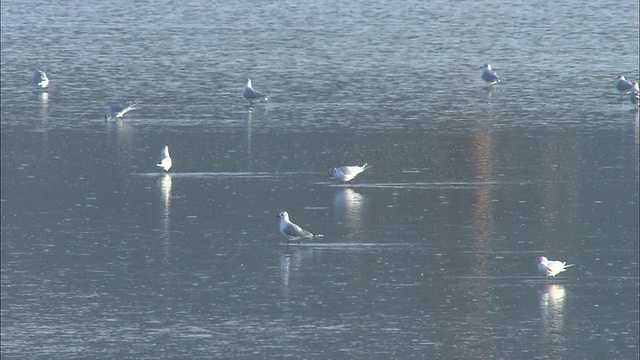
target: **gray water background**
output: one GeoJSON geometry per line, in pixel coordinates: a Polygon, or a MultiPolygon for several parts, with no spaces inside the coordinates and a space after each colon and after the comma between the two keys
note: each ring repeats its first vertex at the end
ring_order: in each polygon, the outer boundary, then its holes
{"type": "Polygon", "coordinates": [[[407,1],[403,2],[333,1],[65,1],[6,0],[2,2],[1,113],[2,188],[1,267],[1,352],[5,359],[209,359],[213,358],[512,359],[637,359],[638,353],[638,111],[614,90],[617,75],[638,80],[638,1],[407,1]],[[293,221],[325,237],[286,247],[275,216],[287,209],[293,221]],[[327,178],[330,166],[368,162],[373,166],[346,188],[327,178]],[[542,255],[576,264],[551,283],[536,273],[536,259],[542,255]],[[103,122],[108,103],[138,99],[140,108],[119,122],[103,122]],[[249,107],[239,93],[248,76],[271,100],[249,107]],[[489,61],[504,81],[490,90],[480,80],[480,66],[489,61]],[[48,72],[52,84],[46,92],[34,92],[29,82],[36,68],[48,72]],[[166,176],[155,169],[158,154],[167,143],[175,165],[166,176]]]}

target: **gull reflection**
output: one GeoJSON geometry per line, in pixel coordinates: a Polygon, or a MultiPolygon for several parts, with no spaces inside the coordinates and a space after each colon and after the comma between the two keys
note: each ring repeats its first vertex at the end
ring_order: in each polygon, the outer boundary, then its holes
{"type": "Polygon", "coordinates": [[[170,174],[166,173],[158,180],[158,182],[161,194],[161,199],[163,206],[162,222],[163,228],[163,237],[167,243],[168,246],[169,236],[169,228],[170,208],[171,200],[172,182],[172,178],[170,174]]]}
{"type": "Polygon", "coordinates": [[[489,87],[484,89],[483,90],[483,98],[485,102],[490,103],[491,101],[491,100],[495,94],[496,90],[496,88],[492,86],[489,87]]]}
{"type": "MultiPolygon", "coordinates": [[[[109,138],[114,137],[117,145],[119,149],[129,149],[133,148],[135,136],[134,138],[135,129],[132,125],[127,122],[118,121],[116,122],[104,122],[107,131],[106,133],[109,138]]],[[[118,151],[116,156],[121,158],[116,160],[120,163],[124,162],[127,156],[127,151],[118,151]]]]}
{"type": "Polygon", "coordinates": [[[543,330],[544,334],[548,334],[557,339],[562,332],[564,327],[564,319],[565,313],[564,309],[565,297],[565,289],[563,285],[557,284],[547,284],[543,289],[539,290],[539,304],[541,315],[543,330]]]}
{"type": "Polygon", "coordinates": [[[249,162],[251,159],[251,136],[252,116],[252,110],[250,107],[247,112],[247,155],[249,162]]]}
{"type": "Polygon", "coordinates": [[[289,285],[291,265],[291,258],[289,253],[284,252],[280,254],[280,274],[282,290],[285,303],[288,303],[289,297],[289,285]]]}
{"type": "Polygon", "coordinates": [[[48,117],[49,94],[48,92],[39,92],[38,94],[41,104],[41,112],[42,122],[44,123],[47,121],[48,117]]]}
{"type": "Polygon", "coordinates": [[[291,272],[299,272],[302,266],[304,257],[308,257],[312,256],[312,249],[288,248],[280,254],[280,274],[282,290],[285,303],[288,303],[289,299],[290,282],[291,272]]]}
{"type": "Polygon", "coordinates": [[[350,231],[348,237],[351,237],[361,229],[362,217],[362,210],[365,200],[364,196],[351,188],[340,188],[335,190],[333,204],[336,215],[343,219],[350,231]]]}
{"type": "Polygon", "coordinates": [[[40,105],[41,128],[43,136],[43,151],[46,153],[48,146],[48,130],[47,128],[49,108],[49,93],[45,91],[39,91],[38,95],[41,106],[40,105]]]}
{"type": "MultiPolygon", "coordinates": [[[[635,109],[634,114],[634,123],[635,137],[635,141],[636,149],[638,148],[640,135],[639,130],[640,127],[639,120],[640,109],[635,109]]],[[[637,160],[636,163],[638,163],[637,160]]]]}

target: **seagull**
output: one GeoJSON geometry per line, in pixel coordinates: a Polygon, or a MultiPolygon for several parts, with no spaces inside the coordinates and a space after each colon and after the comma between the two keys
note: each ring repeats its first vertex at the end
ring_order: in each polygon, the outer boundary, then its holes
{"type": "Polygon", "coordinates": [[[560,261],[549,261],[546,257],[542,256],[539,259],[538,270],[540,273],[548,277],[555,277],[559,273],[565,271],[569,267],[575,264],[571,264],[567,265],[566,262],[560,261]]]}
{"type": "Polygon", "coordinates": [[[43,89],[47,88],[49,84],[49,80],[45,72],[43,71],[37,71],[34,76],[33,79],[33,84],[39,89],[43,89]]]}
{"type": "Polygon", "coordinates": [[[500,79],[496,72],[492,70],[491,65],[489,64],[484,64],[481,68],[483,69],[482,78],[485,82],[489,83],[489,86],[493,85],[500,82],[500,79]]]}
{"type": "Polygon", "coordinates": [[[330,176],[346,183],[354,179],[357,175],[361,173],[371,166],[366,163],[361,166],[343,166],[334,168],[330,170],[330,176]]]}
{"type": "Polygon", "coordinates": [[[312,233],[303,229],[299,226],[293,223],[289,219],[289,215],[287,211],[281,211],[277,217],[280,218],[280,225],[279,223],[280,232],[287,237],[288,241],[296,240],[300,245],[300,238],[309,239],[315,237],[322,237],[322,235],[312,233]]]}
{"type": "Polygon", "coordinates": [[[132,102],[127,105],[123,104],[114,104],[110,105],[106,111],[105,116],[105,122],[112,118],[119,119],[123,119],[124,116],[129,112],[136,109],[137,102],[132,102]]]}
{"type": "Polygon", "coordinates": [[[617,90],[623,94],[627,94],[632,90],[633,86],[632,82],[626,80],[624,76],[620,75],[617,79],[616,86],[617,90]]]}
{"type": "Polygon", "coordinates": [[[640,107],[640,90],[639,86],[637,82],[633,82],[632,87],[630,94],[630,100],[636,107],[640,107]]]}
{"type": "Polygon", "coordinates": [[[251,79],[248,79],[247,82],[242,91],[243,96],[248,100],[252,102],[260,101],[269,99],[266,96],[259,92],[253,89],[251,79]]]}
{"type": "Polygon", "coordinates": [[[167,145],[165,145],[165,146],[161,153],[160,158],[160,162],[156,166],[162,169],[167,172],[169,171],[169,170],[172,166],[172,160],[169,154],[169,149],[167,145]]]}

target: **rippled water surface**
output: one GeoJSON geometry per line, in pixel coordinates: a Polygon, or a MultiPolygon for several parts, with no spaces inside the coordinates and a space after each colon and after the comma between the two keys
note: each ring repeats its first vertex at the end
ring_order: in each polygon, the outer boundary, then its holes
{"type": "Polygon", "coordinates": [[[547,359],[575,358],[630,359],[638,358],[638,111],[613,87],[618,74],[638,80],[638,1],[577,2],[409,1],[399,3],[286,1],[244,3],[205,1],[67,1],[8,0],[2,2],[1,113],[2,118],[1,349],[3,358],[82,359],[340,358],[547,359]],[[275,215],[286,209],[294,222],[324,237],[286,246],[275,215]],[[542,255],[576,264],[548,282],[536,273],[537,258],[542,255]],[[371,164],[348,188],[328,178],[331,166],[371,164]],[[139,107],[120,121],[103,121],[107,104],[137,99],[139,107]],[[271,100],[249,106],[240,93],[247,78],[271,100]],[[480,80],[481,64],[489,62],[504,81],[490,89],[480,80]],[[47,91],[37,92],[28,84],[36,68],[46,71],[52,83],[47,91]],[[156,158],[167,143],[175,165],[167,175],[156,170],[156,158]]]}

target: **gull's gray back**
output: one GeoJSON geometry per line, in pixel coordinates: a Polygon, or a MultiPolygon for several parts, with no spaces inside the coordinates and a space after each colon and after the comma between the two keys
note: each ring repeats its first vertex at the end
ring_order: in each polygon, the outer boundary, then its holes
{"type": "Polygon", "coordinates": [[[485,69],[482,74],[482,79],[488,82],[495,81],[499,78],[498,77],[496,73],[492,71],[485,69]]]}
{"type": "Polygon", "coordinates": [[[629,91],[633,88],[633,84],[631,82],[624,79],[619,79],[616,85],[616,88],[620,91],[629,91]]]}
{"type": "Polygon", "coordinates": [[[245,86],[245,88],[243,90],[243,96],[248,99],[261,99],[265,97],[263,94],[247,86],[245,86]]]}
{"type": "Polygon", "coordinates": [[[303,229],[297,225],[292,223],[286,223],[286,224],[282,231],[285,235],[293,237],[313,237],[313,234],[303,229]]]}

